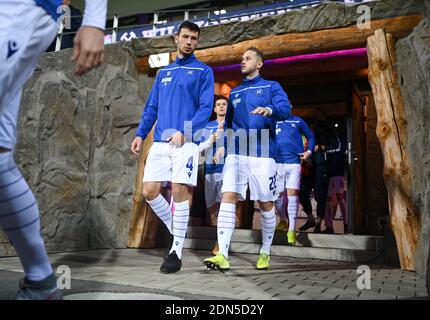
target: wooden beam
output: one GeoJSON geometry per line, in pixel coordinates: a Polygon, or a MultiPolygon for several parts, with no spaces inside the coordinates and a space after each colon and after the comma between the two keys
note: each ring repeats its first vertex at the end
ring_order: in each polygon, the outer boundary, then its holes
{"type": "Polygon", "coordinates": [[[397,38],[407,36],[422,19],[422,15],[413,15],[373,21],[371,23],[371,29],[359,29],[355,26],[301,33],[291,33],[280,35],[268,36],[241,42],[236,44],[200,50],[196,50],[195,55],[201,61],[212,66],[239,63],[243,52],[248,48],[253,46],[261,49],[267,58],[273,58],[298,55],[305,53],[315,53],[362,47],[366,45],[367,38],[375,32],[375,30],[383,28],[397,38]]]}
{"type": "Polygon", "coordinates": [[[384,178],[388,194],[391,226],[395,236],[402,270],[415,270],[415,255],[417,244],[417,239],[420,232],[420,221],[417,209],[413,204],[411,196],[411,189],[412,181],[409,166],[409,161],[406,147],[408,143],[407,130],[407,124],[404,106],[395,69],[395,56],[394,37],[381,30],[377,30],[374,36],[369,37],[368,42],[369,72],[369,79],[374,95],[378,121],[376,133],[381,144],[384,160],[384,178]]]}
{"type": "MultiPolygon", "coordinates": [[[[359,29],[355,26],[341,28],[321,30],[312,32],[294,33],[289,33],[281,35],[267,36],[255,39],[244,41],[236,44],[220,46],[201,50],[196,50],[195,53],[199,60],[211,66],[239,63],[243,52],[249,47],[254,46],[260,48],[264,53],[267,58],[273,58],[291,56],[309,53],[315,53],[354,48],[364,47],[366,44],[367,37],[372,36],[377,29],[384,29],[398,38],[408,35],[421,20],[423,15],[410,15],[406,16],[371,21],[371,29],[359,29]]],[[[145,73],[149,70],[148,57],[137,58],[137,64],[139,72],[145,73]],[[146,60],[139,61],[146,58],[146,60]]],[[[174,59],[176,54],[172,52],[172,58],[174,59]]]]}
{"type": "MultiPolygon", "coordinates": [[[[293,63],[275,63],[264,66],[261,71],[261,75],[270,79],[274,79],[284,77],[289,77],[294,78],[298,76],[310,75],[328,73],[341,73],[339,74],[355,72],[357,71],[355,70],[366,69],[368,65],[367,56],[365,55],[360,57],[352,56],[343,56],[326,58],[295,62],[293,63]]],[[[243,77],[239,68],[220,72],[215,72],[215,77],[216,81],[223,82],[229,80],[242,80],[243,77]]]]}
{"type": "Polygon", "coordinates": [[[153,248],[155,245],[157,232],[158,220],[152,210],[143,197],[143,182],[144,170],[148,153],[153,141],[153,135],[154,127],[151,132],[142,144],[142,149],[139,155],[137,173],[135,183],[135,190],[133,198],[133,205],[128,240],[128,247],[133,248],[153,248]]]}

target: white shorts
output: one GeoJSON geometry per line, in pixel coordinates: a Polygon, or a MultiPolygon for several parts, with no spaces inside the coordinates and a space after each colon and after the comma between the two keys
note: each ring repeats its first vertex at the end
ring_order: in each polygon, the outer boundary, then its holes
{"type": "Polygon", "coordinates": [[[279,192],[282,192],[287,189],[291,189],[300,190],[301,168],[301,164],[291,164],[277,163],[277,180],[279,192]]]}
{"type": "Polygon", "coordinates": [[[206,174],[205,177],[205,195],[206,207],[208,208],[212,207],[215,203],[219,203],[221,200],[221,190],[223,182],[222,173],[214,173],[212,174],[206,174]]]}
{"type": "Polygon", "coordinates": [[[31,76],[41,56],[46,50],[55,38],[56,33],[58,29],[56,22],[47,14],[45,10],[35,4],[35,0],[2,0],[0,3],[0,45],[0,146],[9,149],[13,149],[16,142],[16,133],[22,89],[25,84],[31,76]]]}
{"type": "Polygon", "coordinates": [[[344,192],[344,177],[342,176],[333,176],[335,177],[331,177],[329,181],[328,191],[327,195],[330,197],[331,196],[335,197],[337,193],[338,194],[343,194],[344,192]]]}
{"type": "Polygon", "coordinates": [[[259,200],[264,202],[277,200],[278,192],[276,184],[276,161],[272,158],[264,158],[231,154],[226,157],[223,172],[223,184],[221,192],[232,192],[240,194],[240,200],[246,199],[247,186],[249,185],[251,200],[259,200]]]}
{"type": "Polygon", "coordinates": [[[174,183],[184,184],[192,186],[197,186],[198,161],[199,153],[198,146],[191,142],[185,143],[182,147],[178,148],[163,142],[154,142],[149,151],[144,172],[143,182],[158,181],[170,181],[174,183]]]}

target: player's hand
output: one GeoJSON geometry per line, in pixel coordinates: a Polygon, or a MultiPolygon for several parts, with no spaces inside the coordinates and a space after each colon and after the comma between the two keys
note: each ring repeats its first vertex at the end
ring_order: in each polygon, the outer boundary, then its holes
{"type": "Polygon", "coordinates": [[[271,116],[272,115],[272,111],[268,108],[262,107],[257,107],[250,113],[256,115],[261,115],[267,117],[271,116]]]}
{"type": "Polygon", "coordinates": [[[221,162],[221,158],[222,160],[225,154],[225,148],[223,147],[219,147],[221,148],[218,148],[214,156],[213,157],[213,162],[216,164],[220,164],[221,162]]]}
{"type": "Polygon", "coordinates": [[[169,144],[179,148],[180,147],[184,144],[184,137],[181,132],[180,133],[179,131],[174,134],[167,140],[169,143],[169,144]]]}
{"type": "Polygon", "coordinates": [[[211,134],[209,138],[212,144],[215,143],[221,136],[222,134],[223,133],[218,131],[213,134],[211,134]]]}
{"type": "Polygon", "coordinates": [[[76,75],[82,75],[101,64],[104,59],[104,31],[98,28],[89,26],[83,26],[79,28],[79,29],[74,39],[74,48],[73,50],[72,61],[76,61],[75,72],[76,75]]]}
{"type": "Polygon", "coordinates": [[[133,141],[131,145],[131,152],[136,155],[138,154],[141,148],[142,142],[143,141],[141,137],[137,136],[133,141]]]}
{"type": "Polygon", "coordinates": [[[300,155],[300,159],[303,161],[308,161],[309,157],[310,159],[311,153],[307,151],[303,153],[298,154],[300,155]]]}

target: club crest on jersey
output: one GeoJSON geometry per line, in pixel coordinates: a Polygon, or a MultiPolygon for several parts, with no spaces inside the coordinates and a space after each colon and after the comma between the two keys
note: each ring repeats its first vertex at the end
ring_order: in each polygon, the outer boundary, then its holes
{"type": "Polygon", "coordinates": [[[258,89],[257,91],[256,89],[256,95],[260,95],[264,92],[263,91],[262,89],[258,89]]]}
{"type": "Polygon", "coordinates": [[[166,87],[169,81],[170,83],[172,81],[172,77],[166,77],[162,79],[162,82],[166,87]]]}
{"type": "Polygon", "coordinates": [[[239,104],[241,102],[241,98],[236,98],[238,99],[234,99],[232,102],[234,108],[236,108],[237,104],[239,104]]]}

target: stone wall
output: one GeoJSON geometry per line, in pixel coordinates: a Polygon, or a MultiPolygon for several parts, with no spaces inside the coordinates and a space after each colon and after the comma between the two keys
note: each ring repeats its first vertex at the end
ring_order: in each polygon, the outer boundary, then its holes
{"type": "Polygon", "coordinates": [[[421,216],[422,230],[419,238],[418,249],[416,255],[416,265],[417,271],[421,276],[425,275],[427,259],[429,252],[430,230],[430,3],[426,0],[427,10],[427,17],[415,29],[409,36],[398,41],[396,45],[397,59],[397,67],[403,100],[404,100],[408,125],[408,151],[412,173],[412,188],[413,200],[419,211],[421,216]]]}

